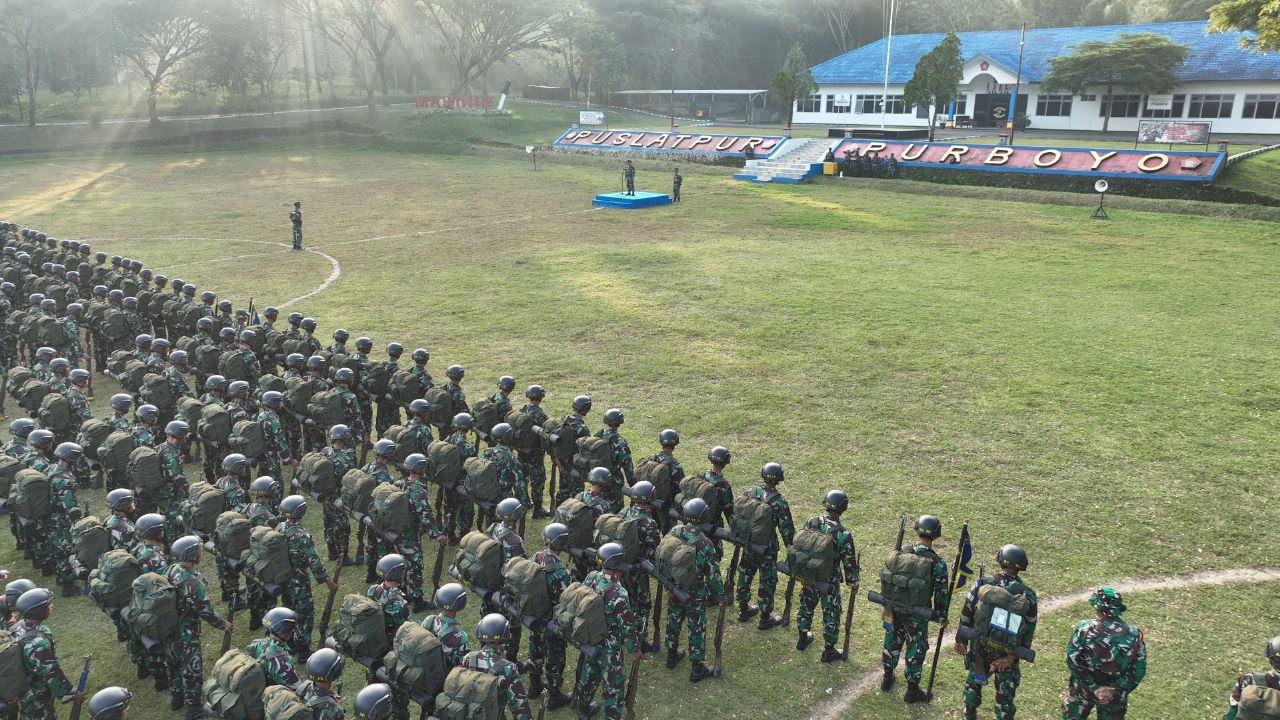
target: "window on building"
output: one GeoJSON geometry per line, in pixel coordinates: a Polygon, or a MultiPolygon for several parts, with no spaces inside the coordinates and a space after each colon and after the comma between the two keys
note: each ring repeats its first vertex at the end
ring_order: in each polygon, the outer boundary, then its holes
{"type": "Polygon", "coordinates": [[[1138,117],[1142,101],[1142,95],[1114,95],[1112,96],[1104,96],[1100,105],[1099,116],[1103,117],[1107,115],[1108,103],[1111,107],[1110,117],[1114,118],[1138,117]]]}
{"type": "Polygon", "coordinates": [[[1232,118],[1234,99],[1234,94],[1192,94],[1190,99],[1189,118],[1232,118]]]}
{"type": "Polygon", "coordinates": [[[1172,107],[1168,110],[1152,110],[1147,107],[1147,102],[1150,98],[1144,98],[1142,117],[1151,118],[1182,118],[1184,109],[1186,96],[1180,94],[1172,96],[1172,107]]]}
{"type": "Polygon", "coordinates": [[[796,112],[813,113],[822,111],[822,94],[813,94],[796,101],[796,112]]]}
{"type": "Polygon", "coordinates": [[[1063,117],[1071,115],[1073,95],[1040,94],[1037,98],[1036,107],[1036,116],[1063,117]]]}
{"type": "Polygon", "coordinates": [[[1081,94],[1078,99],[1082,102],[1096,102],[1097,98],[1096,94],[1081,94]]]}
{"type": "Polygon", "coordinates": [[[1280,94],[1246,94],[1242,113],[1244,118],[1267,119],[1280,118],[1280,94]]]}
{"type": "MultiPolygon", "coordinates": [[[[862,114],[872,114],[877,115],[882,112],[882,105],[883,95],[858,95],[855,102],[855,112],[862,114]]],[[[903,95],[889,95],[888,100],[888,107],[883,111],[889,114],[908,114],[910,110],[903,101],[903,95]]]]}
{"type": "Polygon", "coordinates": [[[955,114],[958,116],[967,115],[967,96],[962,96],[955,99],[955,114]]]}
{"type": "Polygon", "coordinates": [[[848,95],[827,95],[827,113],[846,114],[851,113],[851,97],[848,95]]]}

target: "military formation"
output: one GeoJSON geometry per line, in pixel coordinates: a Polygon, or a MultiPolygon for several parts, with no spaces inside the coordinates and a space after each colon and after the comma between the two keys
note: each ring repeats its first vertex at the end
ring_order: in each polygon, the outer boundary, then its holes
{"type": "MultiPolygon", "coordinates": [[[[515,378],[503,375],[492,391],[469,403],[461,365],[447,366],[440,385],[427,369],[430,354],[392,343],[375,359],[373,340],[336,329],[325,347],[313,317],[245,308],[130,261],[1,221],[0,348],[7,396],[22,407],[0,456],[0,473],[12,536],[35,570],[56,578],[63,598],[87,597],[110,618],[138,674],[188,717],[287,718],[307,710],[318,720],[346,718],[340,682],[348,662],[364,667],[366,685],[353,699],[355,718],[407,720],[413,706],[439,719],[509,716],[521,720],[571,706],[581,718],[634,716],[638,670],[645,655],[660,655],[671,671],[687,660],[690,683],[722,677],[726,614],[766,632],[789,626],[796,597],[796,651],[807,652],[821,635],[820,663],[848,662],[852,615],[862,584],[861,554],[842,519],[850,500],[840,489],[825,493],[819,513],[796,525],[781,463],[767,462],[744,488],[729,483],[730,449],[710,448],[705,471],[686,474],[676,430],[663,430],[646,456],[624,437],[625,414],[611,407],[593,434],[590,396],[575,396],[563,417],[545,411],[546,389],[530,384],[517,407],[515,378]],[[104,418],[88,412],[94,375],[120,385],[104,418]],[[76,493],[86,488],[108,489],[105,517],[86,515],[76,493]],[[204,625],[223,635],[222,654],[207,668],[200,646],[204,625]],[[262,637],[243,648],[230,647],[236,612],[262,637]],[[341,573],[364,571],[365,591],[337,598],[341,573]],[[476,627],[463,627],[457,616],[472,601],[484,614],[476,627]],[[528,516],[549,520],[531,547],[525,542],[528,516]],[[313,537],[303,523],[309,511],[322,513],[323,538],[313,537]],[[210,580],[198,570],[207,553],[217,574],[210,580]],[[576,666],[566,675],[568,647],[576,648],[576,666]]],[[[929,702],[944,637],[965,658],[964,717],[978,718],[986,685],[995,718],[1015,718],[1021,663],[1034,661],[1038,598],[1026,580],[1029,556],[1018,544],[1000,547],[992,576],[976,571],[967,525],[952,563],[934,551],[944,524],[925,514],[910,526],[906,517],[866,599],[882,606],[881,691],[893,692],[902,665],[905,703],[929,702]],[[959,594],[957,630],[946,632],[959,594]]],[[[1069,677],[1061,717],[1121,718],[1147,670],[1142,630],[1122,620],[1127,605],[1106,585],[1090,597],[1096,616],[1077,624],[1065,652],[1069,677]]],[[[77,687],[60,666],[49,626],[56,593],[23,578],[6,585],[0,656],[0,701],[26,719],[53,719],[57,702],[83,704],[88,660],[77,687]]],[[[1271,670],[1238,678],[1226,717],[1248,720],[1280,707],[1280,637],[1266,646],[1271,670]]],[[[124,718],[133,694],[113,686],[87,700],[93,720],[124,718]]]]}

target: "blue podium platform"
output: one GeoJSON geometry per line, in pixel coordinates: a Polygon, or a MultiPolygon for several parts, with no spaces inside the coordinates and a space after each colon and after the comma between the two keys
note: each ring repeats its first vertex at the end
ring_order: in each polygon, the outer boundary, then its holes
{"type": "Polygon", "coordinates": [[[621,209],[636,209],[670,204],[672,200],[670,196],[665,194],[642,192],[636,192],[633,196],[618,192],[597,195],[591,203],[596,207],[605,207],[621,209]]]}

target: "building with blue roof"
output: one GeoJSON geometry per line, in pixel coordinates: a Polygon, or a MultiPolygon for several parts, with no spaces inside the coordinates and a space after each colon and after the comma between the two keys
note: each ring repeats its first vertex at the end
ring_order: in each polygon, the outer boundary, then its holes
{"type": "MultiPolygon", "coordinates": [[[[1207,20],[1133,25],[1033,29],[1026,30],[1016,115],[1026,115],[1036,129],[1101,130],[1108,101],[1111,106],[1110,130],[1135,132],[1141,119],[1160,118],[1212,122],[1214,133],[1280,133],[1280,53],[1262,54],[1240,47],[1241,33],[1207,33],[1207,20]],[[1039,83],[1048,72],[1052,58],[1072,53],[1071,46],[1086,40],[1111,40],[1121,33],[1156,32],[1190,48],[1186,62],[1177,72],[1182,84],[1166,96],[1145,96],[1117,86],[1109,99],[1104,88],[1091,88],[1080,94],[1048,94],[1039,92],[1039,83]]],[[[1016,30],[959,33],[964,69],[955,108],[906,107],[902,101],[903,88],[913,74],[916,62],[942,40],[943,34],[897,35],[879,40],[812,67],[812,72],[820,91],[796,103],[794,122],[846,126],[924,127],[932,121],[940,125],[953,115],[957,126],[1004,127],[1009,117],[1010,92],[1017,81],[1020,33],[1016,30]],[[888,90],[885,102],[886,54],[888,58],[888,90]]]]}

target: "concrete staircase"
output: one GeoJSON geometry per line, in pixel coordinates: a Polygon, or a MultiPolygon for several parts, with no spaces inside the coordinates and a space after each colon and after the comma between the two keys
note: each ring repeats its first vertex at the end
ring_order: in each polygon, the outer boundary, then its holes
{"type": "Polygon", "coordinates": [[[734,175],[735,179],[753,182],[799,183],[811,176],[820,173],[822,160],[828,150],[841,141],[831,138],[818,138],[798,139],[794,138],[787,141],[777,154],[771,158],[748,161],[742,171],[734,175]]]}

